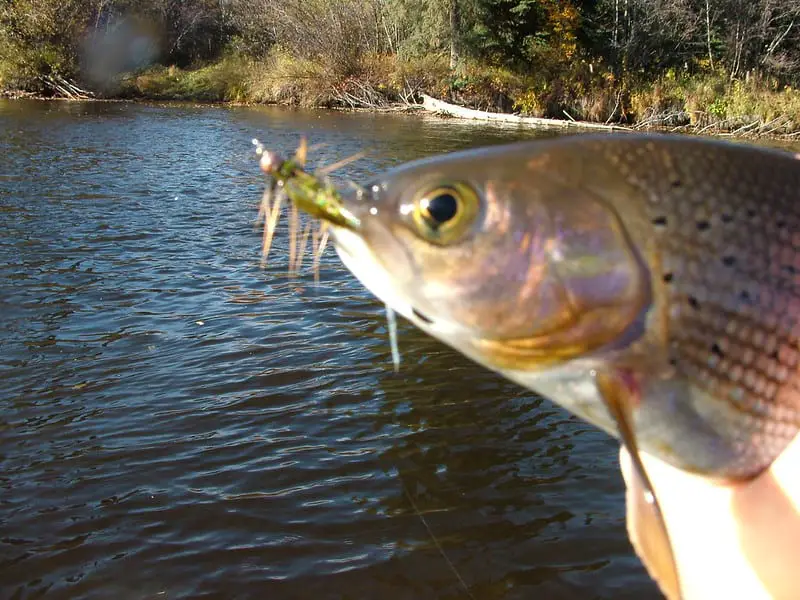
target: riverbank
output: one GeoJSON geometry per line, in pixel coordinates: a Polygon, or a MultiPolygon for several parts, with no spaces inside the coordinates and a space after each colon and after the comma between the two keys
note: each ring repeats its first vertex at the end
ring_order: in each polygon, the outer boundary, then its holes
{"type": "MultiPolygon", "coordinates": [[[[759,78],[731,81],[714,73],[694,77],[669,74],[652,83],[624,84],[616,82],[606,74],[583,73],[584,78],[543,86],[534,77],[518,75],[506,69],[471,63],[454,75],[443,55],[434,55],[411,62],[402,61],[393,55],[365,57],[347,74],[334,73],[323,64],[273,52],[267,60],[256,61],[232,56],[194,69],[160,66],[118,76],[99,86],[65,81],[49,93],[56,97],[156,101],[178,101],[247,104],[282,104],[309,107],[376,110],[422,110],[458,118],[507,122],[535,126],[598,129],[658,130],[743,137],[800,137],[800,91],[759,78]]],[[[28,92],[4,91],[3,97],[42,97],[28,92]]]]}
{"type": "Polygon", "coordinates": [[[232,58],[195,70],[159,67],[120,78],[116,93],[118,97],[164,100],[222,101],[287,104],[311,107],[376,109],[421,103],[425,95],[466,109],[567,123],[582,122],[639,129],[662,128],[705,133],[748,135],[789,135],[800,132],[800,91],[763,78],[730,81],[727,77],[715,73],[693,76],[670,73],[654,82],[618,82],[607,72],[599,72],[590,65],[574,69],[571,77],[546,81],[501,68],[467,62],[457,74],[451,71],[445,56],[435,55],[413,61],[403,61],[392,55],[364,57],[344,75],[314,61],[300,60],[275,52],[265,61],[248,61],[232,58]]]}

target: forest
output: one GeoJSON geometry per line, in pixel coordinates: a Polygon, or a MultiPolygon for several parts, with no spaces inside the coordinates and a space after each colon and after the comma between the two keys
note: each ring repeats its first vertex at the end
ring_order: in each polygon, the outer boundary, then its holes
{"type": "Polygon", "coordinates": [[[0,0],[0,86],[6,94],[71,97],[98,97],[282,103],[347,108],[376,108],[417,101],[421,92],[477,109],[641,126],[681,126],[739,132],[792,133],[800,128],[800,0],[0,0]]]}

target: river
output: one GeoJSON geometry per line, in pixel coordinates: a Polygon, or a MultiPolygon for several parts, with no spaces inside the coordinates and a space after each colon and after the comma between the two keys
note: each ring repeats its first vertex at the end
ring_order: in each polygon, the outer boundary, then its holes
{"type": "MultiPolygon", "coordinates": [[[[328,251],[317,287],[308,272],[289,280],[283,256],[261,269],[254,219],[263,184],[250,141],[253,136],[288,155],[304,133],[317,148],[310,157],[315,164],[331,163],[362,150],[368,156],[336,173],[356,181],[396,163],[428,154],[542,135],[536,131],[419,117],[263,108],[128,104],[0,101],[0,370],[0,595],[4,598],[193,598],[438,599],[467,597],[459,577],[478,599],[645,598],[657,594],[627,542],[617,444],[550,403],[480,368],[401,321],[402,370],[393,372],[383,310],[328,251]]],[[[285,231],[276,240],[277,254],[286,255],[285,231]]]]}

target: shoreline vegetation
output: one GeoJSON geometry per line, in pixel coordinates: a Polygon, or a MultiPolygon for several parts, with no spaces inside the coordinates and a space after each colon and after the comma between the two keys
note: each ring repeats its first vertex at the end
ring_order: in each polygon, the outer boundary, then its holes
{"type": "Polygon", "coordinates": [[[366,110],[421,110],[458,117],[544,126],[607,129],[653,129],[736,136],[800,137],[800,42],[800,4],[795,0],[265,0],[225,0],[17,0],[0,6],[0,93],[5,97],[255,103],[366,110]]]}

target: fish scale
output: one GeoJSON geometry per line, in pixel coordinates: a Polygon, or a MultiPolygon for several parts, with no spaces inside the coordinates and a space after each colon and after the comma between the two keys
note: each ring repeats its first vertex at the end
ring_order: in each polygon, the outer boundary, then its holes
{"type": "Polygon", "coordinates": [[[798,281],[800,230],[800,162],[786,156],[743,148],[721,147],[715,153],[702,146],[687,149],[683,144],[667,144],[628,154],[623,143],[610,159],[622,176],[647,194],[646,209],[662,252],[662,274],[669,304],[670,355],[681,374],[710,395],[725,398],[742,412],[736,427],[743,444],[756,442],[760,447],[756,462],[770,462],[797,433],[800,423],[800,374],[798,370],[798,322],[800,318],[800,287],[798,281]]]}

